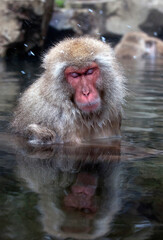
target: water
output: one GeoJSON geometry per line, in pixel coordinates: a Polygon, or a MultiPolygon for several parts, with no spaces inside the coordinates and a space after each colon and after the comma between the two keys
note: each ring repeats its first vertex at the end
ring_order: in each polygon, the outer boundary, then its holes
{"type": "Polygon", "coordinates": [[[126,105],[122,128],[122,140],[96,142],[81,147],[69,146],[51,146],[35,148],[26,144],[24,140],[13,136],[8,133],[7,126],[20,92],[33,81],[38,70],[38,62],[21,61],[1,62],[0,67],[0,184],[0,240],[34,240],[71,239],[132,240],[161,240],[163,236],[163,185],[162,142],[163,124],[162,120],[163,60],[159,59],[155,62],[145,61],[123,62],[128,81],[129,94],[126,105]]]}

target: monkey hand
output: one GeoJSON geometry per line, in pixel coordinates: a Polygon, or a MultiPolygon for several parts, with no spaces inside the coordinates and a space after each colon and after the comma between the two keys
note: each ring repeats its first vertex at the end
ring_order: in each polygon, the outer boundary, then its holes
{"type": "Polygon", "coordinates": [[[32,124],[28,125],[26,129],[28,137],[29,137],[29,143],[34,144],[45,144],[45,143],[47,144],[54,143],[56,138],[56,134],[55,132],[51,130],[46,127],[41,126],[37,124],[32,124]]]}

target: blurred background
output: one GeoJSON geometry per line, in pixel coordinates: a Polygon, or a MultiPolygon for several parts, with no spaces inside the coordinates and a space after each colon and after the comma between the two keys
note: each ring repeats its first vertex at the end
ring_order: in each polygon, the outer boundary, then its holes
{"type": "Polygon", "coordinates": [[[40,48],[44,48],[61,40],[65,37],[82,36],[86,34],[103,40],[109,42],[114,46],[121,38],[125,34],[132,31],[142,31],[150,35],[163,39],[163,4],[162,0],[144,0],[140,1],[132,0],[56,0],[1,0],[0,11],[0,20],[1,24],[0,39],[0,56],[5,56],[9,54],[23,54],[25,53],[30,56],[35,54],[40,48]]]}

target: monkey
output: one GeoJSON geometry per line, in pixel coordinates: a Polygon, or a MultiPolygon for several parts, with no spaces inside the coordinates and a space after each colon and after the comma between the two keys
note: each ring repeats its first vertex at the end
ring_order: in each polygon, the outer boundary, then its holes
{"type": "Polygon", "coordinates": [[[12,121],[11,126],[13,132],[27,138],[29,142],[33,144],[66,143],[75,143],[79,144],[83,142],[88,142],[94,139],[111,137],[120,135],[120,128],[123,111],[123,107],[126,90],[125,89],[125,78],[120,66],[116,60],[112,49],[108,44],[90,37],[80,37],[78,38],[66,39],[53,46],[45,55],[43,59],[43,64],[44,72],[22,95],[20,99],[12,121]]]}
{"type": "Polygon", "coordinates": [[[123,59],[133,59],[139,58],[137,59],[144,58],[152,58],[159,57],[163,56],[163,41],[160,40],[154,37],[151,37],[145,33],[141,32],[130,32],[125,35],[120,42],[115,48],[115,53],[116,57],[123,59]]]}

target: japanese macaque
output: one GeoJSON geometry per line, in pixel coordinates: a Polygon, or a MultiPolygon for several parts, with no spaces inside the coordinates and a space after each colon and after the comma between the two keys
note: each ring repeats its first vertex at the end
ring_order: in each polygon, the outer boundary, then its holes
{"type": "Polygon", "coordinates": [[[45,70],[41,77],[26,90],[20,99],[12,124],[14,131],[29,139],[31,143],[50,143],[55,142],[62,143],[66,142],[79,143],[93,139],[109,137],[120,134],[120,130],[122,110],[122,106],[124,102],[125,91],[124,82],[124,78],[114,57],[114,53],[108,44],[102,42],[89,37],[79,37],[81,38],[68,39],[63,41],[50,49],[43,59],[43,66],[45,70]]]}
{"type": "Polygon", "coordinates": [[[115,48],[115,54],[118,58],[127,59],[131,59],[142,58],[146,57],[153,58],[161,56],[163,56],[163,41],[160,40],[154,37],[150,37],[150,36],[142,32],[130,32],[125,35],[120,42],[115,48]]]}

